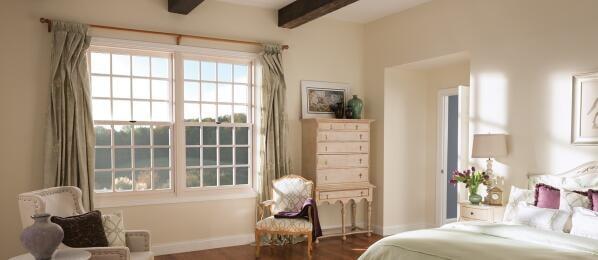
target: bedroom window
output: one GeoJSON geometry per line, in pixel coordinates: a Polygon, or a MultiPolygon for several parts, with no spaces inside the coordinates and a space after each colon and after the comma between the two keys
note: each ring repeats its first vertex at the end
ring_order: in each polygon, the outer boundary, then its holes
{"type": "Polygon", "coordinates": [[[252,186],[254,153],[254,113],[253,56],[245,55],[235,56],[228,52],[205,53],[201,50],[186,48],[184,53],[176,48],[163,51],[163,45],[152,48],[152,44],[139,44],[141,50],[99,45],[93,45],[88,53],[94,126],[96,135],[95,189],[100,206],[155,203],[174,198],[184,201],[221,196],[253,196],[252,186]]]}
{"type": "Polygon", "coordinates": [[[249,185],[251,177],[252,139],[251,87],[251,65],[250,61],[220,59],[186,56],[183,61],[184,92],[183,96],[184,104],[183,113],[185,140],[185,187],[193,189],[215,187],[228,187],[249,185]]]}
{"type": "Polygon", "coordinates": [[[173,142],[172,97],[172,62],[170,53],[137,51],[107,48],[92,48],[89,53],[89,67],[91,75],[91,91],[94,125],[96,136],[95,153],[95,191],[100,193],[164,190],[172,189],[173,142]]]}

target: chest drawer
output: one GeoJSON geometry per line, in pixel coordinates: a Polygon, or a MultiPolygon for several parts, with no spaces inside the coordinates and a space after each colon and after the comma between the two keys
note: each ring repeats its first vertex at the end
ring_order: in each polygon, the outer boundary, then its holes
{"type": "Polygon", "coordinates": [[[343,141],[369,141],[369,132],[359,131],[352,132],[346,131],[343,132],[339,131],[322,131],[318,132],[317,141],[320,142],[343,141]]]}
{"type": "Polygon", "coordinates": [[[364,131],[366,131],[370,129],[369,124],[361,123],[345,123],[344,125],[344,129],[347,130],[364,131]]]}
{"type": "Polygon", "coordinates": [[[322,142],[317,144],[317,153],[321,154],[330,153],[369,153],[369,142],[322,142]]]}
{"type": "Polygon", "coordinates": [[[318,123],[318,129],[321,130],[344,130],[345,128],[345,124],[341,123],[336,123],[324,122],[320,122],[322,123],[318,123]]]}
{"type": "Polygon", "coordinates": [[[347,183],[364,182],[368,182],[368,168],[353,168],[351,169],[329,169],[317,170],[316,176],[318,185],[327,184],[338,184],[347,183]]]}
{"type": "Polygon", "coordinates": [[[348,190],[330,191],[320,192],[319,195],[319,199],[323,200],[330,199],[350,198],[361,197],[366,197],[370,194],[368,189],[356,189],[354,190],[348,190]]]}
{"type": "Polygon", "coordinates": [[[334,155],[317,155],[317,169],[336,168],[341,168],[362,167],[368,167],[369,162],[368,161],[368,154],[358,154],[334,155]]]}
{"type": "Polygon", "coordinates": [[[489,209],[484,209],[474,208],[465,206],[461,206],[461,214],[462,218],[470,220],[474,220],[491,221],[492,217],[491,212],[489,209]]]}

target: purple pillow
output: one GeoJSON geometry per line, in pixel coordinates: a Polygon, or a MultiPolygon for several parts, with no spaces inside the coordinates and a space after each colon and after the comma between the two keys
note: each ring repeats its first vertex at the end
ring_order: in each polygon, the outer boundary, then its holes
{"type": "Polygon", "coordinates": [[[590,203],[590,209],[598,212],[598,190],[594,190],[590,189],[587,193],[590,203]]]}
{"type": "Polygon", "coordinates": [[[535,200],[534,205],[537,207],[542,208],[559,209],[560,203],[560,190],[557,188],[541,183],[536,185],[535,192],[535,200]]]}

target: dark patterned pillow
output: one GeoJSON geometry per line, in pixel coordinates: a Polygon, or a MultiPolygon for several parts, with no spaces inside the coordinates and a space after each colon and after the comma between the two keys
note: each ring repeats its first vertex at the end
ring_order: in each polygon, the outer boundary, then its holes
{"type": "Polygon", "coordinates": [[[51,221],[61,226],[64,232],[64,236],[63,243],[68,246],[73,248],[92,247],[107,247],[108,243],[106,235],[103,228],[101,212],[96,210],[81,215],[66,217],[59,217],[55,216],[51,217],[51,221]]]}

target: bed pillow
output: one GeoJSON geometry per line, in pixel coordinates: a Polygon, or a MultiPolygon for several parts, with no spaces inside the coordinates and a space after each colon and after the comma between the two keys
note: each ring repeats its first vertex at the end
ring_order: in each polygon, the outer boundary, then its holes
{"type": "Polygon", "coordinates": [[[535,193],[535,197],[534,206],[541,208],[559,209],[560,203],[560,189],[542,183],[536,184],[535,193]]]}
{"type": "Polygon", "coordinates": [[[572,228],[570,234],[572,235],[594,239],[598,239],[598,212],[593,211],[585,208],[577,207],[574,211],[572,219],[572,228]]]}
{"type": "Polygon", "coordinates": [[[565,211],[572,213],[574,208],[579,207],[586,208],[590,208],[590,202],[589,197],[587,192],[577,191],[570,191],[562,189],[560,192],[560,200],[559,209],[565,211]]]}
{"type": "Polygon", "coordinates": [[[555,209],[541,208],[530,205],[522,201],[517,207],[517,211],[515,217],[512,222],[514,224],[526,225],[532,227],[544,230],[563,232],[565,226],[571,213],[555,209]]]}
{"type": "Polygon", "coordinates": [[[587,193],[588,195],[589,205],[590,203],[589,208],[594,211],[598,212],[598,190],[589,189],[587,193]]]}
{"type": "Polygon", "coordinates": [[[534,203],[534,190],[522,189],[512,186],[511,189],[507,205],[506,204],[505,211],[503,217],[503,222],[511,222],[515,216],[519,202],[525,202],[529,204],[534,203]]]}

